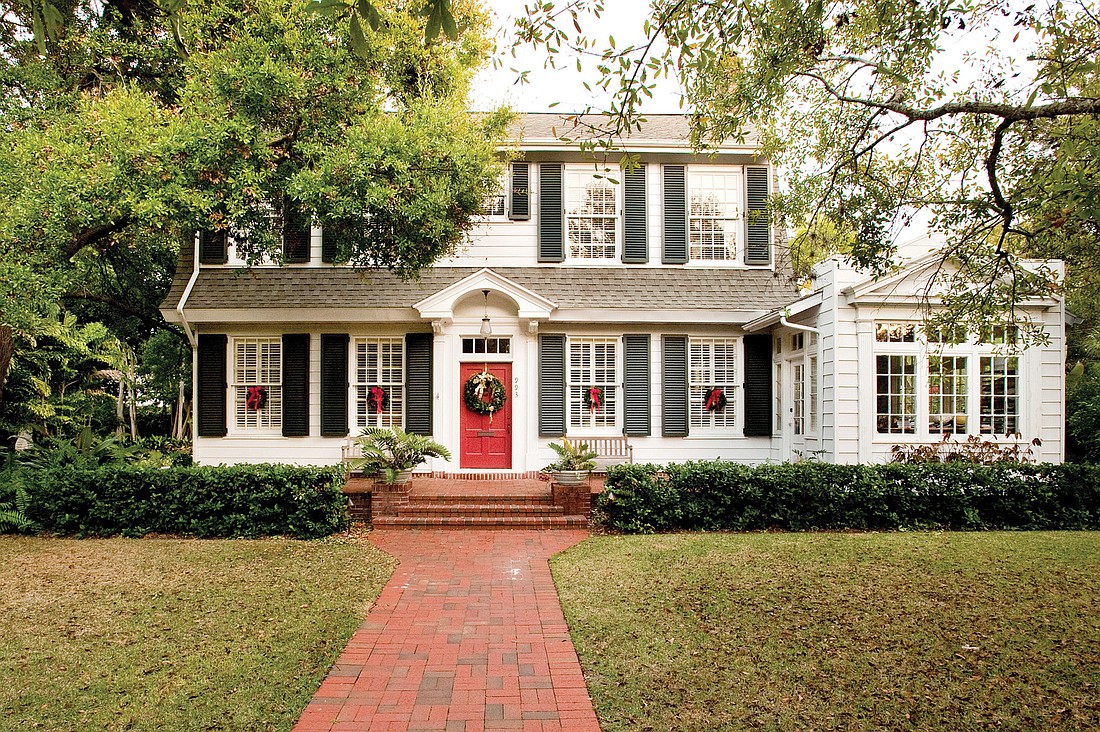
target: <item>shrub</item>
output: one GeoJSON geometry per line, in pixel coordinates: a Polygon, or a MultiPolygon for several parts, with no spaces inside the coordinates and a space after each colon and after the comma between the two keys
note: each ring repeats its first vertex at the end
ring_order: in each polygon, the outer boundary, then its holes
{"type": "Polygon", "coordinates": [[[348,519],[346,500],[341,491],[345,476],[342,467],[315,468],[280,465],[249,465],[206,467],[164,467],[123,464],[90,465],[83,463],[20,470],[29,499],[25,514],[48,532],[86,536],[116,535],[141,536],[152,532],[203,537],[253,537],[265,535],[286,535],[302,538],[318,538],[347,527],[348,519]]]}
{"type": "Polygon", "coordinates": [[[1073,464],[1059,465],[944,463],[865,465],[838,465],[810,462],[752,466],[716,461],[670,465],[663,469],[653,465],[625,465],[612,468],[596,504],[611,529],[632,533],[677,530],[888,530],[914,528],[978,529],[1100,529],[1100,466],[1073,464]]]}

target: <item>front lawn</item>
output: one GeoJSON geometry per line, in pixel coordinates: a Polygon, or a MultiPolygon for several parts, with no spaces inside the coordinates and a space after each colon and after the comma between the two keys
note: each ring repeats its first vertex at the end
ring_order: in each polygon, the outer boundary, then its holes
{"type": "Polygon", "coordinates": [[[236,541],[147,539],[71,540],[1,536],[0,545],[0,615],[0,730],[289,730],[393,570],[392,559],[362,542],[336,538],[312,542],[285,540],[236,541]]]}
{"type": "Polygon", "coordinates": [[[890,534],[707,534],[593,538],[555,558],[551,565],[603,730],[829,730],[928,729],[1100,730],[1100,533],[894,533],[890,534]]]}

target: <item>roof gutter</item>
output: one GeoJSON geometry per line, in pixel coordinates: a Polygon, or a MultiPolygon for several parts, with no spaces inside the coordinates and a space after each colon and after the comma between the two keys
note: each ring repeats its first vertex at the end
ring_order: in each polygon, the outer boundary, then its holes
{"type": "Polygon", "coordinates": [[[194,257],[193,266],[193,270],[188,282],[177,306],[176,311],[179,316],[189,342],[193,347],[197,347],[197,339],[188,322],[184,310],[185,306],[199,275],[199,247],[193,243],[194,257]]]}

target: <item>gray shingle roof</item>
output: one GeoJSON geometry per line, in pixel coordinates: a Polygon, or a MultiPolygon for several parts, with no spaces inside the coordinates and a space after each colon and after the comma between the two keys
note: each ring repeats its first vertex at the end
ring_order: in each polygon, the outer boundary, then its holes
{"type": "MultiPolygon", "coordinates": [[[[753,311],[769,310],[797,299],[785,276],[764,270],[619,268],[505,267],[491,270],[554,303],[561,309],[595,309],[753,311]]],[[[357,272],[347,267],[203,268],[187,302],[188,309],[220,309],[265,308],[272,309],[409,307],[480,269],[472,267],[441,267],[424,272],[419,280],[406,282],[386,271],[357,272]]],[[[189,273],[180,272],[162,308],[171,309],[177,305],[189,273]]]]}

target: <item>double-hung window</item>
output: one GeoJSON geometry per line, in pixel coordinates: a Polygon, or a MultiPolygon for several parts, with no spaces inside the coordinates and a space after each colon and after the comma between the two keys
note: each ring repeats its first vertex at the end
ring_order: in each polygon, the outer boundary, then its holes
{"type": "Polygon", "coordinates": [[[276,431],[282,428],[282,340],[279,336],[271,338],[233,338],[234,359],[232,391],[234,402],[234,425],[238,431],[276,431]]]}
{"type": "Polygon", "coordinates": [[[593,337],[589,338],[570,338],[568,344],[567,385],[567,397],[570,429],[597,429],[613,428],[618,425],[618,412],[619,402],[617,390],[620,383],[618,357],[619,338],[593,337]]]}
{"type": "Polygon", "coordinates": [[[738,376],[738,355],[741,351],[741,340],[737,338],[690,338],[689,343],[689,392],[690,414],[689,425],[692,430],[702,429],[731,430],[736,429],[738,376]]]}
{"type": "Polygon", "coordinates": [[[591,165],[571,165],[565,167],[565,210],[568,257],[572,259],[591,260],[605,260],[614,259],[618,256],[619,220],[619,185],[604,177],[597,177],[591,165]]]}
{"type": "Polygon", "coordinates": [[[405,384],[404,337],[367,337],[354,339],[354,382],[356,409],[356,425],[361,429],[367,427],[404,427],[405,384]]]}
{"type": "Polygon", "coordinates": [[[690,166],[688,170],[689,238],[689,258],[694,261],[736,261],[740,255],[744,224],[743,214],[745,197],[744,170],[741,166],[690,166]]]}

